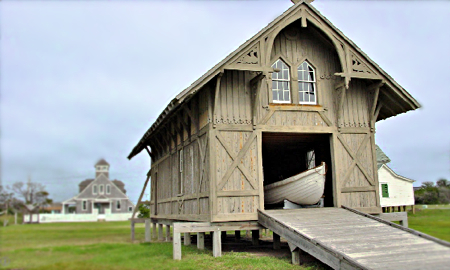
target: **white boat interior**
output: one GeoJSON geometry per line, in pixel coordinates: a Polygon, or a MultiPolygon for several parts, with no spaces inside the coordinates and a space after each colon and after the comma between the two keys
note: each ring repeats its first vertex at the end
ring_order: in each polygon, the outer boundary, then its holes
{"type": "MultiPolygon", "coordinates": [[[[314,167],[318,166],[324,161],[327,165],[327,169],[323,201],[322,205],[325,207],[334,207],[333,196],[331,157],[330,134],[311,134],[277,133],[263,133],[262,143],[264,186],[278,182],[314,167]]],[[[265,209],[280,209],[284,207],[284,201],[279,204],[264,204],[265,209]]]]}

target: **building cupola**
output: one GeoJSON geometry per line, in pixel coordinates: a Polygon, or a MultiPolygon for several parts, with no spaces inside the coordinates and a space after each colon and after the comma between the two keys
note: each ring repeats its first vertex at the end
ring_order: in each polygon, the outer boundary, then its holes
{"type": "Polygon", "coordinates": [[[96,171],[96,179],[102,172],[108,179],[109,177],[109,163],[107,163],[104,159],[100,159],[95,165],[96,171]]]}

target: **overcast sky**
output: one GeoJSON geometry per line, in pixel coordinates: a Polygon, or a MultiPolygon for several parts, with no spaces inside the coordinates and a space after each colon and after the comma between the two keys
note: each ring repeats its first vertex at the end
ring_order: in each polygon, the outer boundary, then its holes
{"type": "MultiPolygon", "coordinates": [[[[145,151],[128,162],[127,155],[172,98],[292,5],[289,0],[272,1],[27,1],[1,1],[1,181],[6,185],[30,179],[45,184],[54,201],[63,201],[77,194],[79,181],[95,176],[94,164],[100,158],[104,158],[111,164],[110,177],[123,181],[131,200],[137,202],[149,165],[149,157],[145,151]]],[[[450,66],[450,1],[345,1],[315,0],[314,6],[419,101],[423,108],[377,123],[376,141],[393,161],[388,165],[399,174],[415,180],[415,187],[424,181],[435,181],[442,177],[450,179],[450,91],[448,82],[450,66]]]]}

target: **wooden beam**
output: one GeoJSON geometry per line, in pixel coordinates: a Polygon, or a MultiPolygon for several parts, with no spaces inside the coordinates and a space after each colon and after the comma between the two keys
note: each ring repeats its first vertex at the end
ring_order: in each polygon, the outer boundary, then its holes
{"type": "Polygon", "coordinates": [[[184,107],[183,105],[184,112],[185,110],[187,114],[196,127],[197,129],[198,131],[199,129],[199,124],[198,119],[196,119],[191,111],[187,106],[186,104],[184,107]]]}
{"type": "Polygon", "coordinates": [[[145,146],[145,148],[148,153],[150,157],[152,162],[153,162],[155,157],[154,156],[153,154],[148,147],[148,146],[149,145],[145,146]]]}
{"type": "Polygon", "coordinates": [[[217,116],[217,109],[219,97],[220,87],[221,83],[221,79],[224,73],[223,70],[222,72],[218,74],[216,82],[215,93],[214,103],[213,114],[214,119],[213,120],[213,128],[215,128],[215,123],[216,125],[218,121],[217,116]]]}
{"type": "Polygon", "coordinates": [[[137,203],[134,210],[132,215],[131,218],[133,219],[137,210],[138,209],[140,204],[145,190],[147,186],[149,180],[151,176],[149,173],[147,176],[146,182],[145,180],[144,186],[142,190],[137,203]]]}

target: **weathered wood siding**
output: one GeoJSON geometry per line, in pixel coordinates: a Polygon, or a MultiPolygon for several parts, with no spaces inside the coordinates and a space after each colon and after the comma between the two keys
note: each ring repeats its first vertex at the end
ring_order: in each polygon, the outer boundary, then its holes
{"type": "MultiPolygon", "coordinates": [[[[280,58],[290,67],[290,76],[294,82],[298,78],[297,69],[302,62],[307,61],[315,68],[317,96],[317,103],[324,108],[324,113],[332,122],[336,121],[334,91],[337,78],[334,74],[341,71],[339,59],[333,44],[326,38],[315,28],[311,26],[307,28],[301,28],[299,23],[293,23],[280,32],[274,41],[271,54],[271,61],[270,65],[280,58]]],[[[297,85],[291,84],[291,90],[298,90],[297,85]]],[[[299,113],[289,113],[292,116],[299,113]]],[[[315,122],[305,123],[309,125],[315,122]]],[[[300,116],[306,118],[309,116],[300,116]]],[[[311,115],[312,113],[305,113],[311,115]]]]}
{"type": "Polygon", "coordinates": [[[222,124],[252,124],[251,98],[252,100],[251,94],[250,81],[256,76],[252,72],[246,71],[226,70],[222,76],[220,86],[216,109],[215,110],[215,123],[222,124]]]}
{"type": "Polygon", "coordinates": [[[347,88],[342,110],[341,110],[339,114],[338,121],[338,127],[369,127],[370,125],[369,109],[373,103],[373,92],[368,91],[366,84],[363,80],[353,79],[350,84],[349,90],[347,88]]]}
{"type": "Polygon", "coordinates": [[[215,219],[224,221],[229,220],[248,220],[250,215],[255,217],[260,204],[259,197],[259,190],[261,183],[258,173],[258,141],[256,132],[234,131],[215,131],[214,151],[215,155],[215,174],[216,198],[214,212],[215,219]]]}
{"type": "Polygon", "coordinates": [[[152,165],[151,186],[151,213],[153,217],[187,220],[209,220],[209,193],[210,187],[209,180],[209,161],[206,157],[209,152],[208,125],[211,121],[209,101],[209,90],[205,86],[205,91],[201,91],[176,112],[171,116],[171,120],[156,134],[154,139],[151,143],[154,147],[156,157],[152,165]],[[182,173],[180,173],[180,156],[181,152],[183,163],[182,173]]]}

